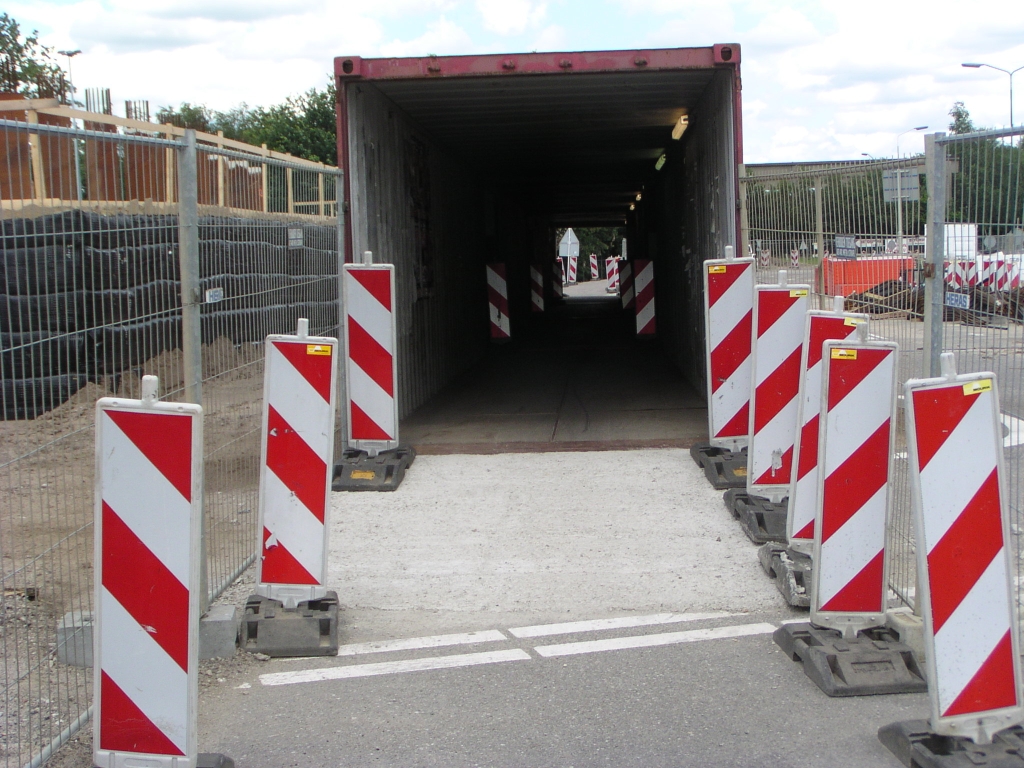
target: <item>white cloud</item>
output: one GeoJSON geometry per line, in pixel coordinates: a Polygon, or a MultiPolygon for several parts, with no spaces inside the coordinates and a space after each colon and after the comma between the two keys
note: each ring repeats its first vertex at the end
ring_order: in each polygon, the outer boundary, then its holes
{"type": "Polygon", "coordinates": [[[433,54],[442,55],[449,55],[472,52],[474,45],[473,40],[463,28],[442,16],[439,20],[431,23],[424,34],[412,40],[405,41],[395,40],[380,46],[380,52],[383,56],[390,57],[421,56],[433,54]]]}
{"type": "Polygon", "coordinates": [[[529,49],[536,51],[561,51],[569,49],[568,36],[565,30],[559,25],[551,25],[546,27],[540,32],[529,49]]]}
{"type": "Polygon", "coordinates": [[[522,34],[529,28],[535,28],[542,23],[547,13],[547,7],[545,3],[532,2],[531,0],[476,0],[476,7],[482,18],[483,25],[486,30],[505,36],[522,34]]]}

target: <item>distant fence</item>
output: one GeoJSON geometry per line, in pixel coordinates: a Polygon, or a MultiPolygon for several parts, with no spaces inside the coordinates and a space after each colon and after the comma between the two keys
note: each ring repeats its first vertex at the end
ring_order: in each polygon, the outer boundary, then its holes
{"type": "MultiPolygon", "coordinates": [[[[205,413],[205,598],[212,599],[254,560],[257,538],[257,496],[264,337],[294,331],[298,317],[309,317],[311,334],[337,335],[339,322],[338,170],[207,135],[111,117],[48,107],[46,112],[21,111],[27,121],[0,120],[0,420],[0,574],[3,590],[0,637],[4,660],[0,758],[5,768],[39,765],[89,719],[92,669],[68,663],[80,650],[69,633],[76,615],[92,611],[94,401],[105,394],[139,398],[142,374],[157,374],[165,399],[201,402],[205,413]],[[84,114],[85,129],[69,125],[84,114]]],[[[0,117],[18,115],[11,102],[0,102],[0,117]]]]}
{"type": "MultiPolygon", "coordinates": [[[[961,371],[992,370],[998,373],[1004,424],[1008,498],[1017,534],[1024,525],[1024,251],[1024,128],[954,136],[928,135],[924,157],[778,168],[757,166],[741,169],[741,235],[744,252],[757,258],[759,282],[775,282],[779,269],[787,269],[790,283],[807,282],[815,290],[817,307],[831,308],[834,296],[845,296],[846,309],[871,314],[871,336],[900,343],[899,372],[900,380],[938,375],[940,352],[954,351],[961,371]]],[[[891,565],[889,580],[893,604],[916,605],[916,569],[911,521],[906,444],[901,411],[897,429],[897,449],[890,537],[891,565]]],[[[1024,572],[1019,535],[1014,541],[1018,565],[1018,585],[1024,572]]]]}

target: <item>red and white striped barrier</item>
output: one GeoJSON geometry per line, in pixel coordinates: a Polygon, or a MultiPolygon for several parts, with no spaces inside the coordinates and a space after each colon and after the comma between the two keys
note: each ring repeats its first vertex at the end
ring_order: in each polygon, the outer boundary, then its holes
{"type": "Polygon", "coordinates": [[[552,265],[553,270],[552,274],[553,278],[552,283],[552,292],[555,298],[562,298],[564,294],[564,261],[560,258],[556,258],[552,265]]]}
{"type": "Polygon", "coordinates": [[[97,402],[96,423],[95,565],[94,716],[93,763],[104,768],[129,765],[173,767],[195,764],[197,754],[198,638],[200,602],[200,541],[202,518],[202,407],[191,404],[158,402],[156,376],[143,377],[142,400],[103,398],[97,402]]]}
{"type": "Polygon", "coordinates": [[[712,259],[704,262],[705,325],[707,336],[706,353],[709,433],[711,446],[739,450],[748,443],[754,277],[754,258],[734,258],[732,247],[726,247],[726,259],[712,259]]]}
{"type": "Polygon", "coordinates": [[[620,288],[619,292],[623,309],[632,309],[635,305],[635,298],[633,272],[633,266],[631,262],[625,259],[621,259],[619,263],[619,280],[620,288]]]}
{"type": "Polygon", "coordinates": [[[801,373],[800,366],[805,320],[809,299],[809,285],[787,285],[785,270],[779,270],[779,285],[756,285],[753,321],[754,331],[751,399],[750,403],[747,493],[765,498],[776,504],[788,495],[792,471],[792,457],[797,428],[797,407],[801,373]]]}
{"type": "Polygon", "coordinates": [[[530,265],[531,295],[531,310],[534,312],[543,312],[545,307],[544,302],[544,279],[540,266],[530,265]]]}
{"type": "Polygon", "coordinates": [[[365,264],[345,264],[343,276],[344,337],[347,343],[345,364],[347,445],[372,454],[398,447],[397,365],[396,356],[395,285],[394,264],[371,264],[364,253],[365,264]]]}
{"type": "Polygon", "coordinates": [[[960,259],[945,263],[945,282],[952,288],[959,289],[977,286],[987,287],[995,291],[1004,291],[1017,289],[1023,286],[1021,256],[1007,256],[1002,254],[978,256],[972,259],[960,259]]]}
{"type": "Polygon", "coordinates": [[[830,340],[823,343],[822,361],[820,445],[821,473],[817,521],[821,533],[814,538],[814,563],[811,592],[811,623],[818,626],[841,630],[846,638],[856,638],[857,631],[885,624],[886,567],[885,547],[894,433],[893,420],[896,404],[896,365],[899,346],[892,342],[830,340]]]}
{"type": "Polygon", "coordinates": [[[577,282],[578,262],[578,256],[572,256],[572,255],[568,257],[567,283],[574,286],[577,282]]]}
{"type": "Polygon", "coordinates": [[[859,326],[868,324],[868,316],[863,314],[843,313],[843,297],[836,297],[833,311],[811,311],[807,313],[801,364],[802,375],[799,395],[796,440],[793,453],[794,472],[789,493],[787,528],[789,547],[806,554],[810,554],[814,543],[815,518],[818,498],[818,459],[819,415],[821,411],[824,359],[821,354],[825,341],[853,339],[857,334],[859,326]]]}
{"type": "Polygon", "coordinates": [[[606,259],[605,265],[606,267],[607,285],[606,290],[609,292],[617,292],[619,287],[618,262],[617,258],[611,257],[606,259]]]}
{"type": "Polygon", "coordinates": [[[599,270],[598,258],[595,253],[591,253],[589,259],[591,280],[596,280],[600,279],[599,270]]]}
{"type": "Polygon", "coordinates": [[[997,383],[994,373],[956,374],[952,353],[942,355],[943,377],[908,381],[904,387],[920,593],[923,609],[931,711],[931,729],[940,734],[965,736],[985,744],[995,732],[1022,721],[1020,653],[1013,589],[1008,515],[1005,500],[1002,436],[997,383]]]}
{"type": "Polygon", "coordinates": [[[502,341],[510,338],[510,324],[506,265],[502,263],[491,263],[486,265],[490,326],[490,337],[496,341],[502,341]]]}
{"type": "MultiPolygon", "coordinates": [[[[286,608],[293,608],[298,602],[320,599],[326,595],[327,530],[332,473],[337,384],[336,379],[338,341],[333,338],[308,336],[308,320],[299,319],[297,335],[269,335],[266,340],[259,507],[261,557],[258,566],[256,594],[283,602],[286,608]]],[[[357,322],[350,318],[350,338],[357,322]]],[[[366,350],[353,350],[356,360],[366,350]]],[[[354,302],[359,315],[358,298],[354,302]]]]}
{"type": "Polygon", "coordinates": [[[634,284],[636,297],[636,331],[638,336],[647,336],[656,334],[655,294],[654,267],[653,261],[646,259],[637,259],[635,263],[636,273],[634,284]]]}

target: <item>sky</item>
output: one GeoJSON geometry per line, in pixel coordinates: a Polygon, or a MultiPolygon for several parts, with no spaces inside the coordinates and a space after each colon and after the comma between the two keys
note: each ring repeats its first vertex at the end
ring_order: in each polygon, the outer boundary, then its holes
{"type": "MultiPolygon", "coordinates": [[[[376,0],[370,3],[347,0],[23,0],[4,4],[24,30],[38,29],[42,42],[58,50],[82,50],[72,63],[72,79],[81,94],[86,87],[110,87],[116,114],[124,114],[124,100],[149,99],[152,108],[189,102],[223,110],[242,104],[266,106],[328,82],[336,55],[376,57],[707,46],[717,43],[739,43],[742,50],[744,149],[746,162],[810,161],[896,155],[898,134],[900,154],[923,151],[922,133],[911,129],[927,124],[927,132],[947,130],[952,103],[963,100],[977,126],[1009,126],[1010,78],[997,70],[961,68],[962,61],[983,62],[1009,71],[1024,65],[1024,4],[1019,0],[820,0],[816,2],[777,0],[376,0]]],[[[1015,123],[1024,122],[1024,69],[1016,77],[1015,123]]]]}

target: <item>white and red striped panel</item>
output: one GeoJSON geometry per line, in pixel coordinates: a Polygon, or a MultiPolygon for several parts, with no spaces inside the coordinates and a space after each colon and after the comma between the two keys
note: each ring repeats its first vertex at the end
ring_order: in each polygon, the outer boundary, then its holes
{"type": "Polygon", "coordinates": [[[534,265],[530,265],[531,310],[534,312],[543,312],[545,308],[544,299],[544,278],[542,272],[541,267],[534,265]]]}
{"type": "Polygon", "coordinates": [[[607,283],[607,289],[610,291],[617,291],[619,286],[618,263],[618,258],[610,257],[605,260],[607,283]]]}
{"type": "Polygon", "coordinates": [[[632,309],[635,305],[635,297],[633,273],[633,264],[629,261],[625,259],[621,259],[619,263],[619,272],[620,296],[623,309],[632,309]]]}
{"type": "Polygon", "coordinates": [[[161,766],[183,765],[197,755],[195,702],[197,694],[199,595],[199,540],[201,521],[202,411],[198,405],[155,403],[145,406],[142,401],[102,398],[97,404],[98,491],[96,513],[96,645],[94,691],[95,708],[94,764],[105,768],[134,763],[161,766]]]}
{"type": "Polygon", "coordinates": [[[553,278],[552,283],[552,293],[555,298],[562,298],[564,294],[563,288],[565,281],[564,261],[560,258],[556,258],[552,265],[553,270],[552,274],[553,278]]]}
{"type": "Polygon", "coordinates": [[[594,253],[590,253],[589,260],[591,280],[599,280],[599,269],[598,256],[594,253]]]}
{"type": "Polygon", "coordinates": [[[945,263],[945,280],[948,286],[955,289],[982,286],[998,291],[1014,290],[1023,287],[1021,260],[997,256],[980,256],[975,259],[957,260],[945,263]]]}
{"type": "Polygon", "coordinates": [[[359,449],[384,445],[385,449],[396,447],[398,439],[397,384],[394,264],[363,265],[347,263],[344,268],[344,330],[347,343],[346,372],[346,418],[349,444],[359,449]]]}
{"type": "Polygon", "coordinates": [[[808,315],[805,331],[798,413],[798,429],[794,446],[793,463],[795,470],[790,487],[787,525],[789,545],[809,554],[813,545],[818,493],[818,444],[824,362],[821,354],[825,341],[851,339],[856,336],[859,324],[867,324],[867,315],[812,311],[808,315]]]}
{"type": "MultiPolygon", "coordinates": [[[[261,534],[261,556],[258,575],[258,593],[276,599],[273,585],[324,586],[326,576],[327,518],[333,464],[333,437],[336,411],[336,339],[289,336],[268,336],[266,344],[262,454],[259,506],[261,534]]],[[[313,591],[305,599],[322,597],[313,591]]]]}
{"type": "Polygon", "coordinates": [[[648,336],[656,334],[655,293],[654,266],[653,261],[646,259],[638,259],[634,261],[636,272],[634,284],[636,297],[636,331],[638,336],[648,336]]]}
{"type": "Polygon", "coordinates": [[[753,258],[738,259],[718,259],[705,261],[704,279],[705,321],[707,340],[708,413],[710,442],[713,446],[739,449],[748,443],[754,277],[753,258]]]}
{"type": "Polygon", "coordinates": [[[886,583],[885,576],[885,548],[889,482],[891,466],[898,347],[895,343],[831,340],[824,343],[820,389],[823,393],[820,431],[821,459],[820,499],[817,515],[821,535],[815,538],[811,622],[820,626],[865,628],[884,624],[886,583]]]}
{"type": "Polygon", "coordinates": [[[506,272],[506,265],[502,263],[491,263],[486,265],[486,271],[489,311],[490,335],[492,340],[501,341],[510,339],[510,325],[508,291],[506,272]]]}
{"type": "Polygon", "coordinates": [[[792,455],[796,437],[798,396],[801,377],[800,366],[806,313],[808,309],[809,285],[759,285],[755,287],[752,390],[750,407],[747,492],[777,503],[788,495],[792,472],[792,455]]]}
{"type": "Polygon", "coordinates": [[[578,256],[569,255],[568,258],[567,281],[568,284],[573,285],[577,283],[578,261],[578,256]]]}
{"type": "Polygon", "coordinates": [[[915,534],[917,542],[919,580],[923,594],[930,692],[932,700],[932,728],[950,734],[990,717],[1009,716],[1000,728],[1020,721],[1024,714],[1021,709],[1018,638],[1010,577],[1012,573],[1002,486],[1002,437],[995,377],[990,372],[937,379],[913,380],[906,383],[909,452],[915,503],[915,534]]]}

